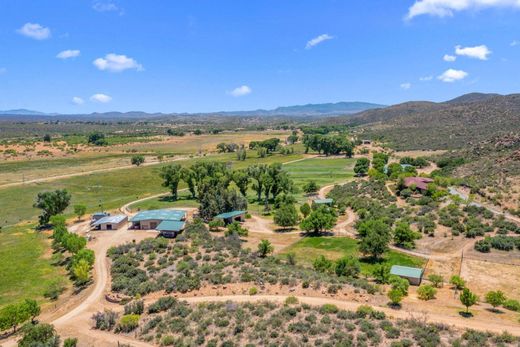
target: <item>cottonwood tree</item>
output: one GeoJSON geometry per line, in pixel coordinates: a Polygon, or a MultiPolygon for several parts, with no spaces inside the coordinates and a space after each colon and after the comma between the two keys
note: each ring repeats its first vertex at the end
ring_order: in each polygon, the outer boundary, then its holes
{"type": "Polygon", "coordinates": [[[300,228],[307,232],[321,233],[322,231],[332,229],[336,222],[337,218],[335,214],[332,210],[325,206],[321,206],[315,210],[310,213],[308,217],[303,220],[300,224],[300,228]]]}
{"type": "Polygon", "coordinates": [[[393,238],[396,245],[407,249],[411,249],[415,248],[415,240],[421,238],[421,234],[416,232],[411,229],[409,224],[405,222],[398,222],[395,227],[393,233],[393,238]]]}
{"type": "Polygon", "coordinates": [[[299,217],[294,204],[284,204],[278,208],[275,212],[274,217],[274,222],[283,228],[289,228],[295,226],[298,222],[299,217]]]}
{"type": "Polygon", "coordinates": [[[303,215],[304,218],[306,218],[311,212],[312,211],[310,206],[307,202],[300,206],[300,211],[303,215]]]}
{"type": "Polygon", "coordinates": [[[78,205],[74,205],[74,213],[78,218],[78,220],[82,220],[80,219],[85,215],[87,208],[86,206],[81,204],[76,204],[78,205]]]}
{"type": "Polygon", "coordinates": [[[373,258],[377,259],[383,255],[388,249],[388,247],[391,237],[390,232],[382,230],[374,229],[368,229],[366,233],[362,238],[359,247],[360,252],[373,258]]]}
{"type": "Polygon", "coordinates": [[[178,200],[178,186],[181,179],[182,178],[181,173],[181,168],[180,164],[172,164],[167,166],[166,166],[161,169],[160,175],[163,180],[163,186],[169,188],[171,192],[173,200],[178,200]]]}
{"type": "Polygon", "coordinates": [[[245,197],[247,197],[247,191],[250,181],[250,177],[247,171],[245,170],[235,170],[233,173],[233,182],[235,183],[239,190],[241,194],[245,197]]]}
{"type": "Polygon", "coordinates": [[[64,190],[56,190],[52,192],[42,192],[37,194],[36,201],[33,206],[33,207],[41,209],[42,213],[39,217],[39,223],[41,227],[49,223],[50,218],[63,212],[69,205],[71,198],[71,194],[67,190],[63,189],[64,190]]]}
{"type": "Polygon", "coordinates": [[[358,176],[362,176],[366,175],[370,166],[370,160],[366,158],[359,158],[357,160],[353,170],[358,176]]]}

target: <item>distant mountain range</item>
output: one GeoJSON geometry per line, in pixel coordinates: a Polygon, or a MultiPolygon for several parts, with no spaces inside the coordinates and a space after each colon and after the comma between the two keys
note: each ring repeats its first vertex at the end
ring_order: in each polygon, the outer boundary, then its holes
{"type": "Polygon", "coordinates": [[[247,111],[228,111],[201,113],[150,113],[138,111],[126,112],[113,112],[82,114],[58,114],[56,113],[50,114],[42,112],[24,109],[0,111],[0,115],[7,116],[12,119],[12,116],[65,116],[66,118],[103,119],[114,119],[118,118],[133,119],[144,119],[168,116],[192,116],[197,115],[208,116],[212,115],[233,116],[324,116],[348,114],[353,114],[367,110],[385,107],[385,105],[363,102],[340,102],[334,103],[311,104],[279,107],[272,110],[266,110],[262,109],[247,111]]]}

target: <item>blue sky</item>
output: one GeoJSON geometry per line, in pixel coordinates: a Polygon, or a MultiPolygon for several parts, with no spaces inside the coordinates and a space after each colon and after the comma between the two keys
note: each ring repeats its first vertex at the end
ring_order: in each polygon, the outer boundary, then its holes
{"type": "Polygon", "coordinates": [[[269,108],[286,105],[357,100],[388,104],[411,100],[444,100],[472,91],[507,93],[520,92],[520,0],[361,0],[357,1],[323,0],[251,0],[247,1],[225,0],[155,1],[132,0],[97,1],[67,0],[32,1],[28,0],[0,0],[0,109],[28,108],[46,112],[79,113],[140,110],[152,112],[196,112],[269,108]]]}

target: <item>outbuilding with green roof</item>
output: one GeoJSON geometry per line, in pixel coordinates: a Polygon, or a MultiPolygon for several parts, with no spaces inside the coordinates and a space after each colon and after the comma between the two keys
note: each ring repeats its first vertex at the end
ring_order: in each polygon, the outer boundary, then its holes
{"type": "Polygon", "coordinates": [[[160,209],[158,210],[154,210],[142,211],[138,213],[133,217],[130,220],[133,229],[140,229],[145,230],[152,229],[156,229],[159,224],[164,221],[186,221],[186,211],[181,210],[167,209],[160,209]]]}
{"type": "Polygon", "coordinates": [[[391,268],[390,273],[391,275],[395,275],[406,279],[413,285],[420,285],[424,271],[420,268],[409,267],[407,266],[393,265],[391,268]]]}
{"type": "Polygon", "coordinates": [[[230,224],[236,221],[239,222],[244,222],[245,220],[245,215],[248,211],[238,210],[236,211],[232,211],[224,213],[222,213],[214,217],[215,219],[219,219],[223,220],[225,224],[230,224]]]}

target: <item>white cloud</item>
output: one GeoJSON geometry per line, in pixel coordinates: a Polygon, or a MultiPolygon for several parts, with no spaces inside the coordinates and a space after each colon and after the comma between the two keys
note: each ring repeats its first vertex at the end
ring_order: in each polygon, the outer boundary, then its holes
{"type": "Polygon", "coordinates": [[[310,49],[319,44],[325,41],[333,39],[335,37],[328,34],[322,34],[308,41],[305,48],[308,49],[310,49]]]}
{"type": "Polygon", "coordinates": [[[111,101],[113,99],[109,95],[98,93],[91,96],[90,99],[92,102],[105,103],[107,103],[111,101]]]}
{"type": "Polygon", "coordinates": [[[252,89],[248,86],[247,85],[243,85],[241,86],[236,88],[229,92],[227,93],[235,97],[239,97],[247,95],[251,93],[252,93],[252,89]]]}
{"type": "Polygon", "coordinates": [[[520,0],[416,0],[414,4],[409,9],[406,19],[411,19],[417,16],[424,15],[428,15],[440,17],[453,16],[455,12],[495,7],[505,7],[520,8],[520,0]]]}
{"type": "Polygon", "coordinates": [[[408,82],[407,82],[400,84],[400,88],[404,90],[407,90],[411,88],[412,84],[408,82]]]}
{"type": "Polygon", "coordinates": [[[142,65],[140,64],[132,58],[128,57],[125,55],[120,55],[111,53],[102,58],[95,59],[93,63],[99,70],[105,71],[116,72],[120,72],[129,69],[134,69],[138,71],[142,71],[143,69],[142,65]]]}
{"type": "Polygon", "coordinates": [[[117,5],[111,2],[108,2],[96,1],[92,7],[95,11],[102,12],[118,11],[119,9],[117,5]]]}
{"type": "Polygon", "coordinates": [[[489,55],[492,53],[488,48],[486,45],[483,45],[471,47],[462,47],[459,45],[455,47],[455,54],[459,55],[460,56],[466,56],[472,58],[483,60],[487,60],[489,55]]]}
{"type": "Polygon", "coordinates": [[[427,81],[431,81],[433,78],[434,77],[430,75],[428,76],[424,76],[419,78],[419,80],[424,82],[427,81]]]}
{"type": "Polygon", "coordinates": [[[48,27],[44,27],[39,24],[35,23],[26,23],[19,29],[16,31],[20,34],[37,40],[43,40],[47,39],[51,37],[51,32],[49,28],[48,27]]]}
{"type": "Polygon", "coordinates": [[[520,45],[520,41],[517,40],[513,40],[510,44],[511,47],[514,47],[520,45]]]}
{"type": "Polygon", "coordinates": [[[456,59],[457,57],[452,55],[446,54],[443,56],[443,60],[447,62],[452,62],[456,61],[456,59]]]}
{"type": "Polygon", "coordinates": [[[58,53],[56,57],[60,59],[65,59],[77,57],[80,55],[80,50],[65,50],[58,53]]]}
{"type": "Polygon", "coordinates": [[[449,69],[437,77],[440,80],[444,82],[454,82],[460,80],[461,80],[468,76],[468,73],[462,70],[449,69]]]}
{"type": "Polygon", "coordinates": [[[75,96],[72,98],[72,102],[77,105],[81,105],[84,104],[84,100],[81,97],[75,96]]]}

